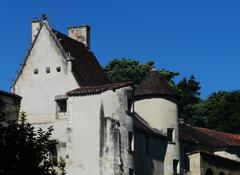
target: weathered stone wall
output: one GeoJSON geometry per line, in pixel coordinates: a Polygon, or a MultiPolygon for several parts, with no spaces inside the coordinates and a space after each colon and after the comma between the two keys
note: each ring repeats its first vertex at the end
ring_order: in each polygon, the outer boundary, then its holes
{"type": "Polygon", "coordinates": [[[67,173],[71,175],[79,173],[83,175],[91,174],[100,175],[124,174],[128,175],[130,168],[134,170],[133,160],[128,151],[128,132],[133,131],[132,120],[129,116],[126,115],[127,104],[126,87],[115,91],[108,91],[100,94],[76,97],[69,97],[70,108],[69,113],[70,122],[69,126],[71,129],[71,141],[72,139],[71,147],[66,148],[70,151],[69,160],[67,164],[67,173]]]}
{"type": "Polygon", "coordinates": [[[7,120],[16,120],[17,122],[20,106],[20,101],[21,99],[19,98],[15,98],[11,96],[4,94],[0,94],[0,112],[7,112],[8,116],[7,114],[7,120]]]}

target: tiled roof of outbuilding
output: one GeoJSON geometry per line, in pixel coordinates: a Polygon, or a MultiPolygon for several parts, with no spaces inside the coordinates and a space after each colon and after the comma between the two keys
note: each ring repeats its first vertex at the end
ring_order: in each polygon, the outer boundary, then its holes
{"type": "Polygon", "coordinates": [[[114,90],[125,87],[130,86],[133,84],[130,82],[121,82],[119,83],[110,83],[101,85],[93,86],[87,86],[81,87],[77,89],[67,92],[67,95],[70,96],[77,96],[84,95],[99,94],[108,90],[114,90]]]}
{"type": "Polygon", "coordinates": [[[233,170],[235,171],[239,171],[240,169],[240,162],[235,160],[224,157],[211,153],[203,151],[202,151],[198,150],[200,151],[195,151],[189,154],[190,155],[199,153],[201,156],[201,158],[202,160],[207,162],[213,166],[226,169],[233,171],[233,170]]]}
{"type": "Polygon", "coordinates": [[[139,96],[152,95],[156,95],[173,96],[177,96],[177,93],[173,90],[159,73],[155,70],[150,70],[140,84],[136,89],[134,95],[135,97],[139,96]]]}
{"type": "Polygon", "coordinates": [[[219,131],[217,131],[205,128],[195,127],[188,125],[184,124],[180,124],[179,126],[180,134],[180,140],[189,142],[206,146],[213,147],[240,147],[240,135],[227,133],[219,131]]]}
{"type": "Polygon", "coordinates": [[[103,84],[110,83],[110,82],[105,74],[93,53],[86,47],[81,43],[57,31],[53,29],[52,30],[53,34],[54,33],[65,52],[71,54],[69,55],[75,59],[72,61],[73,67],[73,73],[80,86],[94,86],[103,84]]]}

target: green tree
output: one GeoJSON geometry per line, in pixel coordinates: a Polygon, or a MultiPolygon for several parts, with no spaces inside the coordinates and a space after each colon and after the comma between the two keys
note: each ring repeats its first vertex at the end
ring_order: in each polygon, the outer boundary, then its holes
{"type": "MultiPolygon", "coordinates": [[[[57,175],[56,170],[57,168],[51,153],[50,148],[56,143],[50,139],[51,133],[53,129],[49,127],[46,132],[39,128],[36,132],[34,129],[29,123],[25,123],[25,114],[23,114],[19,123],[15,121],[7,121],[7,113],[1,113],[0,116],[0,175],[17,175],[21,174],[28,175],[57,175]]],[[[63,163],[59,169],[63,169],[63,163]]]]}
{"type": "Polygon", "coordinates": [[[212,94],[204,101],[205,105],[204,109],[205,111],[206,121],[206,125],[208,128],[222,131],[227,132],[240,134],[240,90],[230,92],[222,91],[216,92],[212,94]]]}
{"type": "Polygon", "coordinates": [[[109,79],[113,81],[114,82],[118,82],[131,81],[135,84],[139,84],[149,70],[153,67],[154,63],[153,61],[150,61],[146,63],[142,64],[141,64],[137,61],[125,58],[120,58],[122,59],[113,59],[113,60],[109,62],[109,64],[104,67],[103,68],[107,75],[109,79]]]}
{"type": "Polygon", "coordinates": [[[185,121],[185,122],[195,125],[197,124],[195,122],[199,123],[198,122],[191,117],[193,117],[199,113],[198,110],[199,103],[201,102],[200,93],[200,88],[201,90],[200,84],[195,78],[192,74],[190,77],[191,78],[184,78],[177,83],[175,87],[180,97],[179,108],[179,117],[184,119],[185,121]]]}

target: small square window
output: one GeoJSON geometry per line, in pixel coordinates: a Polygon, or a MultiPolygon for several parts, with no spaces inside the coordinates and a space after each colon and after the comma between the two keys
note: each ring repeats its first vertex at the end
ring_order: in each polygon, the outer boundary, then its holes
{"type": "Polygon", "coordinates": [[[34,71],[34,74],[38,74],[38,69],[34,69],[33,73],[34,71]]]}
{"type": "Polygon", "coordinates": [[[50,67],[46,67],[46,73],[50,73],[50,67]]]}
{"type": "Polygon", "coordinates": [[[61,67],[56,67],[57,72],[60,72],[61,71],[61,67]]]}

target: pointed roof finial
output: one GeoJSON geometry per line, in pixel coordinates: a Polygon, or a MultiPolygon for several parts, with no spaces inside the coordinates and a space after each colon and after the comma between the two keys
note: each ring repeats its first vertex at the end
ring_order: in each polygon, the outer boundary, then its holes
{"type": "Polygon", "coordinates": [[[42,16],[41,16],[43,21],[47,21],[48,19],[48,15],[46,14],[42,14],[42,16]]]}

